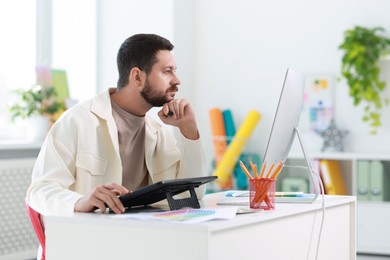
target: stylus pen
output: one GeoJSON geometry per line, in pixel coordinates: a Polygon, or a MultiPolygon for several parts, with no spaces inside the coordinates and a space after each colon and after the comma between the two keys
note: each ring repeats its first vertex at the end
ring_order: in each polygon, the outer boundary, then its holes
{"type": "Polygon", "coordinates": [[[170,110],[167,115],[164,116],[167,117],[174,115],[172,114],[174,114],[173,111],[170,110]]]}

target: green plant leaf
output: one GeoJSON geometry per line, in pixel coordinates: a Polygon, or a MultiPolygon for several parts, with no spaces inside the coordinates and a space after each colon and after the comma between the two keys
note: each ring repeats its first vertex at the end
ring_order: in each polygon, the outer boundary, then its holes
{"type": "Polygon", "coordinates": [[[365,104],[364,113],[362,121],[368,123],[372,129],[371,133],[377,133],[376,129],[381,126],[381,117],[380,110],[383,106],[383,104],[388,105],[389,101],[381,94],[386,87],[386,82],[380,79],[380,69],[378,65],[379,58],[383,55],[390,53],[390,39],[382,35],[386,31],[381,27],[367,28],[361,26],[357,26],[344,32],[344,41],[339,45],[339,49],[343,51],[341,69],[341,75],[346,81],[349,87],[349,94],[353,100],[353,105],[358,106],[363,100],[365,104]],[[376,112],[371,112],[371,107],[375,107],[376,112]]]}
{"type": "Polygon", "coordinates": [[[28,89],[20,89],[14,90],[15,94],[19,96],[19,101],[13,104],[9,107],[9,111],[13,120],[17,118],[25,118],[30,117],[34,115],[53,115],[60,111],[64,109],[64,105],[57,101],[56,100],[56,90],[52,87],[42,87],[38,85],[35,85],[28,89]]]}

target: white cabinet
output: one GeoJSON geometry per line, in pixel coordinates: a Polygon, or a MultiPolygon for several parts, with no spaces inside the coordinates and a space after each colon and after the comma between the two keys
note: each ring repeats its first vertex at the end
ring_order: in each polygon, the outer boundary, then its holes
{"type": "MultiPolygon", "coordinates": [[[[387,196],[384,201],[369,201],[357,200],[357,251],[360,253],[386,254],[390,255],[390,200],[387,196]]],[[[319,153],[308,155],[311,160],[336,160],[339,164],[348,195],[358,196],[358,163],[364,161],[379,161],[383,166],[384,174],[388,177],[384,184],[385,191],[389,192],[390,186],[389,178],[390,176],[390,154],[368,154],[346,153],[319,153]]],[[[282,190],[283,178],[305,178],[308,184],[309,182],[308,171],[296,168],[292,168],[286,167],[281,174],[277,182],[277,189],[282,190]]],[[[291,154],[285,165],[301,165],[306,166],[306,162],[301,154],[291,154]]]]}

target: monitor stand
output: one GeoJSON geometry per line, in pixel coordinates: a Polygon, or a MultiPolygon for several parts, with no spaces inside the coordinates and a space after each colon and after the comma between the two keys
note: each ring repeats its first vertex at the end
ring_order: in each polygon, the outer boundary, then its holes
{"type": "MultiPolygon", "coordinates": [[[[309,174],[310,180],[313,186],[315,195],[314,199],[311,202],[315,201],[320,194],[324,194],[323,190],[324,192],[322,181],[319,175],[313,168],[311,164],[305,148],[303,140],[301,136],[297,127],[294,128],[296,136],[297,136],[306,162],[306,166],[302,166],[302,168],[304,168],[307,170],[309,170],[309,174]]],[[[300,167],[298,166],[289,166],[292,167],[300,167]]]]}
{"type": "Polygon", "coordinates": [[[179,209],[188,207],[191,208],[200,208],[200,206],[194,187],[191,187],[187,190],[189,191],[191,196],[188,198],[178,199],[174,199],[174,195],[171,192],[167,191],[166,194],[167,200],[171,211],[172,210],[179,210],[179,209]]]}

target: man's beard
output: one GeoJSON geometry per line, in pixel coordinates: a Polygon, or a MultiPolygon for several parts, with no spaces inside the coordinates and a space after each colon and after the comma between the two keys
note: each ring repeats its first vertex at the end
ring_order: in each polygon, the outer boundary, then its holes
{"type": "Polygon", "coordinates": [[[145,101],[154,107],[160,107],[162,106],[169,101],[168,97],[165,94],[168,92],[177,91],[178,89],[177,85],[173,85],[168,89],[164,95],[160,96],[155,96],[157,95],[153,94],[152,86],[149,84],[148,80],[146,80],[145,85],[141,92],[140,91],[141,96],[145,99],[145,101]]]}

